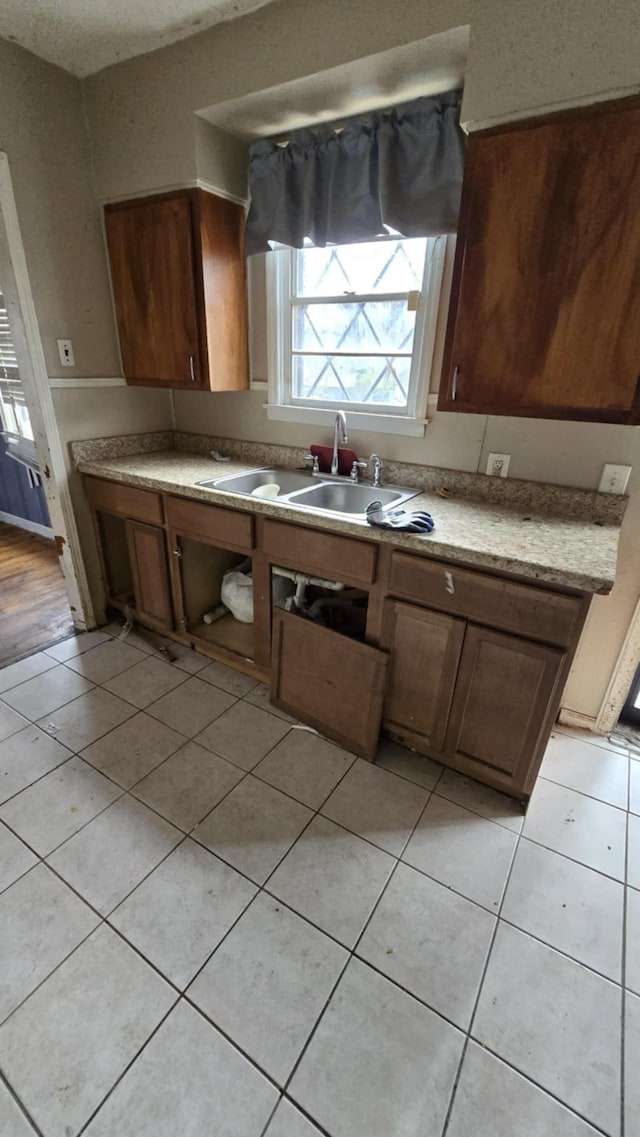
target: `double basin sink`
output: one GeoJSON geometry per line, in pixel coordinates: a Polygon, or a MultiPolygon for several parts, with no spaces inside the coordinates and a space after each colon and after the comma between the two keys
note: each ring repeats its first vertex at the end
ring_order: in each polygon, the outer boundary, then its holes
{"type": "Polygon", "coordinates": [[[376,487],[366,484],[358,484],[341,477],[273,467],[250,470],[244,474],[228,475],[199,482],[200,486],[246,496],[257,496],[277,502],[327,514],[342,514],[357,519],[365,519],[367,506],[374,501],[380,502],[383,510],[396,508],[419,493],[418,489],[395,486],[376,487]],[[268,486],[278,486],[277,496],[254,492],[268,486]]]}

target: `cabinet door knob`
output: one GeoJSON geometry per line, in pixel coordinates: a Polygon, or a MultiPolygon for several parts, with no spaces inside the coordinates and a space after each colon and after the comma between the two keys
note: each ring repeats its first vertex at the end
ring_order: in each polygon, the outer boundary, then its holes
{"type": "Polygon", "coordinates": [[[460,369],[458,365],[456,365],[453,372],[451,394],[452,401],[455,401],[457,396],[457,382],[460,369]]]}
{"type": "Polygon", "coordinates": [[[177,544],[172,550],[173,555],[178,558],[181,558],[183,554],[181,549],[177,544]]]}
{"type": "Polygon", "coordinates": [[[190,381],[195,382],[196,380],[194,364],[194,358],[191,354],[189,357],[190,381]]]}

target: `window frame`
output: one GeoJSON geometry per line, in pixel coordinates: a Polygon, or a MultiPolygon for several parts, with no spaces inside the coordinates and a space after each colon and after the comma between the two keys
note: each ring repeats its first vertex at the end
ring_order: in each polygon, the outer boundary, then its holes
{"type": "Polygon", "coordinates": [[[299,250],[278,246],[266,255],[268,369],[268,400],[266,407],[269,418],[281,421],[326,424],[333,420],[337,409],[346,411],[355,428],[387,433],[423,435],[427,424],[426,411],[431,382],[449,238],[444,234],[428,239],[421,289],[417,307],[407,403],[406,407],[379,406],[345,401],[308,400],[294,397],[292,389],[292,328],[294,301],[302,299],[293,296],[299,250]]]}

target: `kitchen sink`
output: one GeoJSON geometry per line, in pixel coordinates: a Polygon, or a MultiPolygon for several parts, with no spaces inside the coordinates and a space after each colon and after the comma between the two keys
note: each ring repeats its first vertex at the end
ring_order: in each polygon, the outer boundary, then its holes
{"type": "Polygon", "coordinates": [[[201,481],[198,485],[241,495],[252,496],[255,490],[267,485],[276,485],[280,488],[277,497],[270,499],[275,502],[329,514],[339,514],[365,519],[367,506],[374,501],[380,501],[383,509],[400,505],[418,494],[419,490],[406,487],[375,487],[370,484],[354,483],[348,479],[331,475],[314,474],[310,471],[285,469],[270,467],[248,471],[243,474],[227,475],[201,481]]]}
{"type": "Polygon", "coordinates": [[[360,515],[366,513],[367,506],[372,502],[380,501],[384,508],[407,499],[401,490],[350,483],[324,482],[310,488],[291,494],[290,500],[292,504],[325,511],[360,515]]]}
{"type": "Polygon", "coordinates": [[[254,490],[260,487],[268,485],[278,485],[280,489],[279,497],[314,485],[312,472],[290,470],[274,468],[253,470],[243,474],[224,476],[197,483],[206,488],[212,488],[219,489],[234,493],[252,495],[254,490]]]}

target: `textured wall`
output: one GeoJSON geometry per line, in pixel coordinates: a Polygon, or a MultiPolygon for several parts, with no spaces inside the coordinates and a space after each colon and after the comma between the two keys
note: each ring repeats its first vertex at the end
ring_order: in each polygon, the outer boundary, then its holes
{"type": "Polygon", "coordinates": [[[99,211],[93,197],[88,139],[85,128],[80,82],[12,44],[0,40],[0,149],[7,153],[37,316],[49,375],[119,375],[119,364],[99,211]],[[72,338],[76,363],[75,368],[61,368],[55,338],[72,338]]]}

